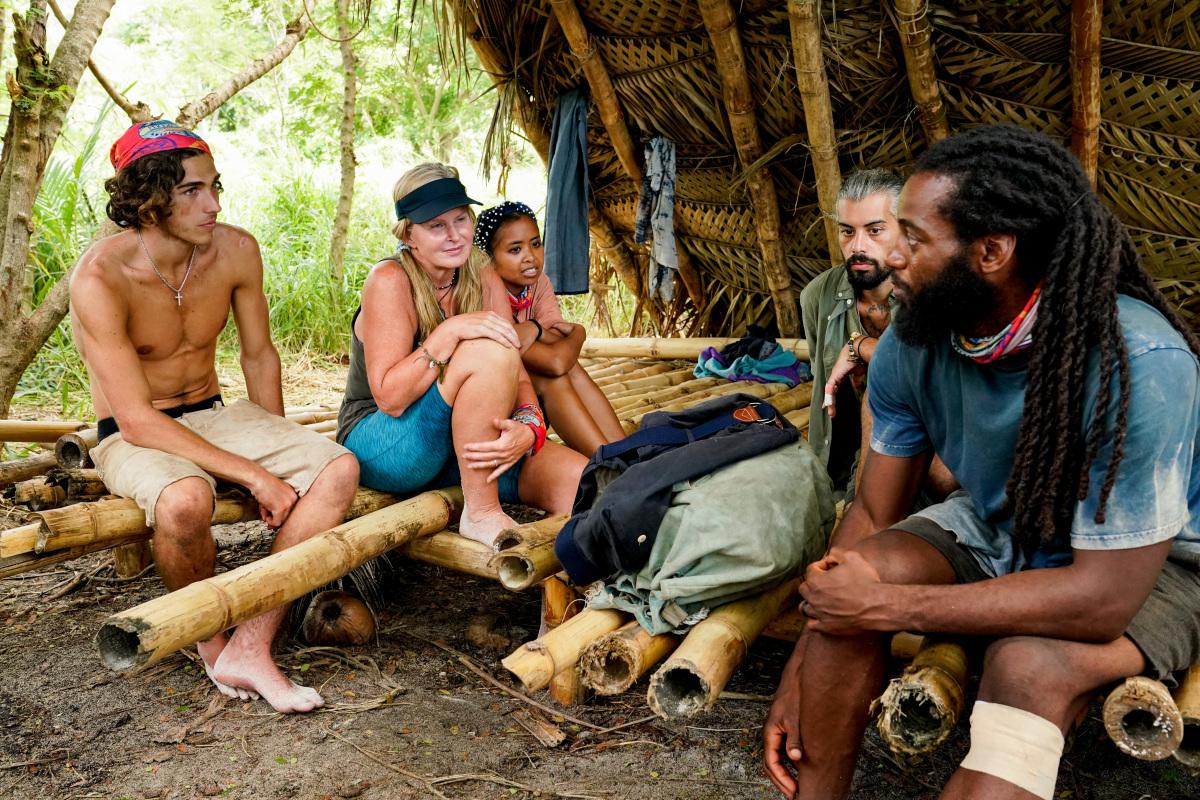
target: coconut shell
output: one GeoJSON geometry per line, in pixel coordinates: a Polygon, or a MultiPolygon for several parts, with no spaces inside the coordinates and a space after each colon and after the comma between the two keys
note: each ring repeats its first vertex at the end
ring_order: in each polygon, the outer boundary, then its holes
{"type": "Polygon", "coordinates": [[[362,600],[344,591],[331,590],[320,593],[313,598],[303,620],[302,629],[305,640],[311,644],[334,645],[360,645],[369,643],[375,636],[376,624],[373,612],[362,600]]]}

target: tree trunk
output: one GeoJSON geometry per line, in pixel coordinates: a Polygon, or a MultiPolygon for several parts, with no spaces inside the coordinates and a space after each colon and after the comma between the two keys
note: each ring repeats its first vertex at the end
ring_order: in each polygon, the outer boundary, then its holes
{"type": "Polygon", "coordinates": [[[340,134],[341,144],[341,180],[330,247],[330,264],[333,277],[340,282],[344,272],[344,260],[350,217],[352,209],[357,165],[354,148],[354,134],[356,115],[356,77],[357,59],[355,55],[349,20],[349,0],[337,0],[338,36],[342,60],[344,85],[340,134]]]}
{"type": "Polygon", "coordinates": [[[45,165],[56,142],[88,58],[115,0],[80,0],[52,59],[46,54],[46,21],[49,11],[45,0],[32,0],[25,17],[14,15],[13,45],[17,61],[15,75],[9,75],[10,114],[0,165],[0,203],[5,227],[0,242],[0,413],[5,417],[21,374],[66,312],[67,296],[65,281],[51,291],[37,309],[25,316],[21,308],[28,278],[27,261],[32,232],[32,211],[44,174],[45,165]]]}

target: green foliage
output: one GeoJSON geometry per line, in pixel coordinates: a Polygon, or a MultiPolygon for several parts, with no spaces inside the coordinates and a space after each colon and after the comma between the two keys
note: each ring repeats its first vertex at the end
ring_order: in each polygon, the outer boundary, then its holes
{"type": "MultiPolygon", "coordinates": [[[[33,210],[34,232],[29,253],[32,304],[36,306],[77,259],[90,242],[99,222],[98,183],[92,169],[101,129],[113,105],[107,104],[95,121],[73,159],[56,153],[47,164],[43,184],[33,210]]],[[[14,401],[54,398],[61,413],[71,416],[86,414],[89,407],[86,371],[74,347],[68,320],[63,320],[21,378],[14,401]]]]}
{"type": "MultiPolygon", "coordinates": [[[[253,232],[260,242],[264,263],[264,288],[270,307],[272,336],[280,350],[340,354],[346,352],[350,321],[369,267],[394,247],[387,210],[363,203],[352,216],[343,279],[339,284],[332,276],[328,266],[328,250],[337,192],[335,188],[318,184],[310,175],[297,173],[281,181],[260,199],[262,204],[250,208],[238,222],[253,232]]],[[[226,334],[225,345],[234,346],[231,330],[226,334]]]]}

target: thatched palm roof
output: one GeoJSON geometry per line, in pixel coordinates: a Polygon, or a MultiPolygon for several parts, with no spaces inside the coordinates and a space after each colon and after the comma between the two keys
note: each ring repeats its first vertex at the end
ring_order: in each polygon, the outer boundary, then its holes
{"type": "Polygon", "coordinates": [[[921,0],[806,2],[799,0],[681,0],[674,2],[607,0],[453,0],[451,7],[520,125],[543,153],[557,95],[581,84],[592,89],[588,137],[594,240],[634,290],[644,292],[640,275],[645,248],[631,244],[643,142],[663,134],[677,145],[678,187],[675,211],[677,239],[698,277],[685,297],[683,321],[696,331],[737,333],[750,321],[795,325],[792,303],[803,285],[830,263],[828,235],[821,216],[839,176],[855,166],[889,166],[902,172],[939,132],[937,99],[948,131],[984,122],[1016,122],[1071,142],[1084,161],[1095,158],[1097,189],[1129,226],[1148,267],[1185,307],[1200,278],[1200,0],[1139,0],[1112,2],[1058,0],[925,3],[921,0]],[[832,115],[830,146],[822,146],[821,112],[832,115]],[[797,77],[821,77],[825,78],[803,98],[797,77]],[[805,41],[820,53],[815,63],[804,59],[805,41]],[[922,85],[933,94],[933,103],[917,104],[922,85]],[[804,28],[805,13],[815,21],[810,32],[804,28]],[[1090,40],[1099,58],[1087,59],[1090,40]],[[1099,37],[1086,32],[1099,22],[1099,37]]]}

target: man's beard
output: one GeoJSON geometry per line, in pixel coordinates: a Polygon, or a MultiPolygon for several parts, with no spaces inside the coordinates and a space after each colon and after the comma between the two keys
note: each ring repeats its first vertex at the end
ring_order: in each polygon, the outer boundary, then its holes
{"type": "MultiPolygon", "coordinates": [[[[928,347],[947,341],[952,331],[962,332],[970,329],[988,316],[996,306],[995,290],[971,269],[969,259],[964,248],[952,256],[937,278],[924,289],[900,293],[900,309],[893,322],[898,338],[912,346],[928,347]]],[[[908,286],[900,279],[902,289],[908,286]]]]}
{"type": "Polygon", "coordinates": [[[864,255],[855,254],[849,257],[843,264],[850,285],[856,297],[860,297],[863,292],[876,288],[892,275],[892,269],[882,265],[876,260],[864,255]],[[868,264],[874,267],[873,271],[867,272],[862,272],[852,269],[853,264],[868,264]]]}

